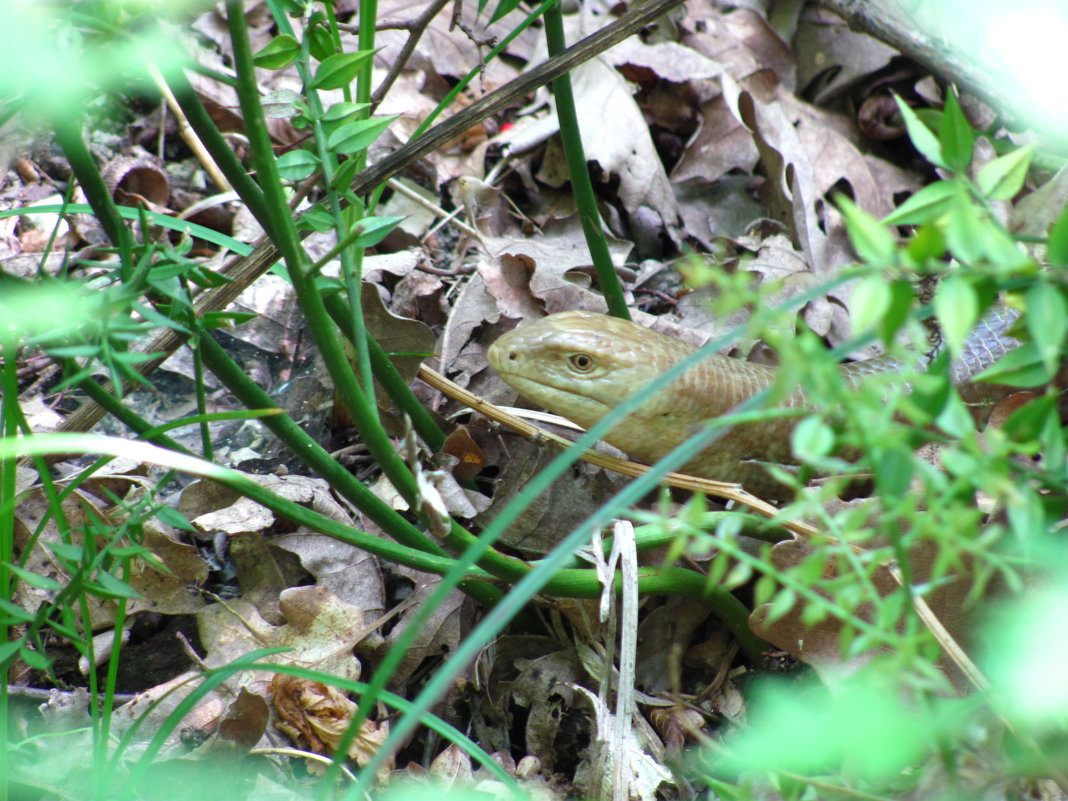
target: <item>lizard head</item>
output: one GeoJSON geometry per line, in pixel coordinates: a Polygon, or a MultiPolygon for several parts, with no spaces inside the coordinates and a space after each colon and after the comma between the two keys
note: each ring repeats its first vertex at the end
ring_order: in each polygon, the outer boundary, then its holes
{"type": "Polygon", "coordinates": [[[528,399],[587,428],[593,425],[621,401],[692,351],[690,347],[631,322],[594,312],[568,311],[552,315],[501,336],[490,348],[487,355],[491,365],[507,383],[528,399]]]}

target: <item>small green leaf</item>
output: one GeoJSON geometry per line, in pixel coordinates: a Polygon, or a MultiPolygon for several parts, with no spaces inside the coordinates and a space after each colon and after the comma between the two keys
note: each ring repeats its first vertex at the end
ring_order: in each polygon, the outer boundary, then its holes
{"type": "Polygon", "coordinates": [[[404,218],[400,216],[392,216],[390,217],[367,217],[359,221],[356,225],[361,228],[362,232],[353,242],[354,246],[363,248],[372,247],[382,241],[404,218]]]}
{"type": "Polygon", "coordinates": [[[153,359],[160,355],[159,353],[146,353],[127,351],[117,351],[112,354],[117,363],[133,365],[143,363],[153,359]]]}
{"type": "Polygon", "coordinates": [[[261,106],[264,112],[264,116],[269,119],[289,119],[307,111],[307,107],[303,97],[295,91],[286,89],[281,89],[267,93],[261,100],[261,106]]]}
{"type": "Polygon", "coordinates": [[[889,343],[907,319],[915,294],[912,282],[902,279],[898,279],[888,283],[889,293],[889,304],[884,315],[878,323],[878,334],[884,342],[889,343]]]}
{"type": "Polygon", "coordinates": [[[737,562],[724,578],[722,586],[728,589],[732,589],[748,582],[752,575],[753,571],[751,566],[743,562],[737,562]]]}
{"type": "Polygon", "coordinates": [[[917,229],[906,247],[906,253],[914,262],[917,268],[923,269],[931,260],[940,259],[945,252],[946,246],[942,232],[936,224],[924,224],[917,229]]]}
{"type": "Polygon", "coordinates": [[[792,437],[792,446],[794,454],[801,460],[817,460],[831,453],[835,444],[835,436],[833,430],[817,416],[812,416],[804,419],[795,427],[792,437]]]}
{"type": "Polygon", "coordinates": [[[323,233],[330,230],[334,227],[334,219],[332,215],[324,209],[316,207],[306,212],[299,217],[297,221],[297,226],[298,230],[313,230],[319,233],[323,233]]]}
{"type": "Polygon", "coordinates": [[[48,670],[52,663],[51,659],[45,655],[40,653],[33,649],[28,647],[22,647],[19,652],[19,657],[30,667],[36,670],[43,671],[48,670]]]}
{"type": "Polygon", "coordinates": [[[380,136],[399,115],[394,115],[386,117],[359,120],[342,125],[327,140],[328,148],[337,153],[350,154],[364,150],[380,136]]]}
{"type": "Polygon", "coordinates": [[[914,468],[912,452],[905,447],[895,447],[884,452],[878,460],[875,471],[876,483],[879,494],[884,500],[889,501],[902,498],[908,490],[914,468]]]}
{"type": "Polygon", "coordinates": [[[1056,286],[1043,282],[1037,282],[1030,287],[1026,294],[1027,312],[1027,326],[1039,354],[1050,372],[1054,372],[1060,362],[1065,335],[1068,331],[1068,307],[1063,294],[1056,286]]]}
{"type": "Polygon", "coordinates": [[[48,354],[60,357],[89,357],[94,356],[100,352],[101,348],[97,345],[85,344],[87,345],[76,345],[53,347],[46,347],[48,354]]]}
{"type": "Polygon", "coordinates": [[[946,98],[945,108],[942,115],[940,127],[940,138],[942,153],[948,166],[956,172],[962,172],[970,165],[976,134],[964,115],[953,91],[948,91],[946,98]]]}
{"type": "Polygon", "coordinates": [[[337,51],[337,44],[333,38],[328,28],[322,24],[317,24],[310,27],[307,35],[310,37],[309,47],[310,53],[317,61],[324,62],[337,51]]]}
{"type": "Polygon", "coordinates": [[[253,312],[206,312],[201,319],[201,324],[206,328],[212,329],[221,328],[230,328],[251,321],[260,315],[253,312]]]}
{"type": "Polygon", "coordinates": [[[156,510],[155,515],[161,522],[172,527],[188,531],[196,531],[195,527],[191,524],[184,514],[172,507],[162,506],[156,510]]]}
{"type": "Polygon", "coordinates": [[[374,54],[373,50],[342,53],[332,55],[323,60],[317,69],[309,88],[314,89],[338,89],[347,86],[353,81],[364,65],[374,54]]]}
{"type": "Polygon", "coordinates": [[[950,207],[952,200],[958,193],[957,185],[953,182],[942,180],[928,185],[913,195],[881,221],[887,225],[912,225],[932,222],[940,218],[950,207]]]}
{"type": "Polygon", "coordinates": [[[58,591],[62,589],[63,585],[55,579],[38,574],[11,563],[7,563],[7,569],[20,578],[28,584],[46,591],[58,591]]]}
{"type": "Polygon", "coordinates": [[[1057,409],[1058,399],[1057,394],[1048,394],[1025,403],[1010,414],[1002,426],[1004,433],[1015,443],[1022,444],[1034,441],[1042,434],[1051,418],[1059,426],[1059,417],[1057,409]]]}
{"type": "MultiPolygon", "coordinates": [[[[520,0],[500,0],[489,22],[491,24],[501,19],[514,10],[520,5],[520,0]]],[[[486,4],[487,0],[480,0],[480,12],[486,4]]]]}
{"type": "Polygon", "coordinates": [[[71,564],[79,562],[84,557],[84,552],[81,547],[72,543],[52,542],[45,542],[44,545],[56,555],[60,560],[71,564]]]}
{"type": "Polygon", "coordinates": [[[1003,270],[1014,274],[1018,277],[1034,272],[1034,262],[1016,240],[998,223],[990,221],[986,216],[980,230],[980,237],[977,244],[985,259],[1003,270]]]}
{"type": "Polygon", "coordinates": [[[142,597],[130,585],[120,580],[106,571],[102,570],[96,574],[96,583],[88,583],[84,586],[88,592],[99,597],[112,598],[137,598],[142,597]]]}
{"type": "Polygon", "coordinates": [[[314,173],[320,167],[320,162],[317,156],[304,149],[295,149],[279,156],[276,161],[280,177],[287,181],[297,181],[305,179],[314,173]]]}
{"type": "Polygon", "coordinates": [[[6,642],[0,642],[0,666],[6,666],[9,659],[19,652],[24,644],[24,637],[6,642]]]}
{"type": "Polygon", "coordinates": [[[1029,144],[992,161],[982,168],[977,177],[977,184],[982,194],[992,200],[1011,200],[1023,186],[1034,150],[1034,146],[1029,144]]]}
{"type": "Polygon", "coordinates": [[[33,614],[14,603],[4,598],[0,598],[0,608],[8,617],[9,622],[28,623],[32,622],[36,618],[33,614]]]}
{"type": "Polygon", "coordinates": [[[854,285],[850,298],[849,306],[854,335],[867,331],[875,327],[884,317],[891,304],[891,285],[883,276],[874,274],[865,277],[854,285]]]}
{"type": "Polygon", "coordinates": [[[344,101],[332,104],[322,117],[323,129],[328,136],[332,134],[344,124],[359,118],[361,114],[370,108],[371,103],[358,103],[344,101]]]}
{"type": "Polygon", "coordinates": [[[1068,205],[1066,205],[1050,229],[1047,250],[1047,256],[1051,264],[1058,267],[1068,266],[1068,205]]]}
{"type": "Polygon", "coordinates": [[[809,603],[802,606],[802,622],[806,627],[813,628],[826,619],[829,615],[829,610],[822,604],[809,603]]]}
{"type": "Polygon", "coordinates": [[[956,391],[949,391],[946,396],[946,403],[935,419],[936,424],[945,434],[960,439],[968,433],[974,431],[974,420],[968,408],[956,391]]]}
{"type": "Polygon", "coordinates": [[[1010,526],[1014,536],[1025,542],[1034,542],[1048,536],[1048,528],[1046,524],[1046,514],[1040,497],[1034,489],[1026,485],[1016,487],[1016,492],[1010,493],[1006,500],[1007,514],[1010,526]]]}
{"type": "Polygon", "coordinates": [[[1053,376],[1045,364],[1033,342],[1025,342],[1023,345],[1009,352],[996,363],[973,378],[972,381],[984,381],[1020,387],[1034,387],[1041,386],[1052,380],[1053,376]]]}
{"type": "Polygon", "coordinates": [[[971,199],[961,186],[945,218],[944,232],[947,244],[953,255],[964,262],[973,263],[980,262],[986,253],[983,244],[985,240],[984,231],[987,226],[971,199]]]}
{"type": "Polygon", "coordinates": [[[347,191],[360,167],[360,160],[355,158],[348,158],[339,168],[335,174],[332,184],[334,190],[343,194],[347,191]]]}
{"type": "Polygon", "coordinates": [[[899,97],[895,94],[895,99],[904,119],[909,137],[917,151],[931,164],[941,167],[948,167],[943,158],[941,146],[933,132],[923,123],[912,109],[899,97]]]}
{"type": "Polygon", "coordinates": [[[893,263],[896,251],[896,238],[876,218],[858,207],[846,196],[838,196],[837,203],[845,218],[848,235],[857,254],[866,262],[874,266],[883,266],[893,263]]]}
{"type": "Polygon", "coordinates": [[[754,592],[753,596],[754,604],[758,606],[764,603],[769,602],[778,588],[777,582],[771,575],[763,574],[757,581],[754,587],[754,592]]]}
{"type": "Polygon", "coordinates": [[[768,624],[782,617],[791,611],[797,601],[797,596],[796,592],[788,588],[783,588],[776,594],[768,607],[763,623],[768,624]]]}
{"type": "Polygon", "coordinates": [[[300,44],[294,37],[288,34],[281,34],[273,39],[253,56],[255,66],[270,70],[277,70],[285,68],[295,60],[300,52],[300,44]]]}
{"type": "Polygon", "coordinates": [[[951,354],[955,356],[961,352],[963,345],[978,319],[979,311],[978,299],[974,286],[958,274],[949,274],[939,284],[935,293],[933,305],[942,332],[943,338],[951,354]]]}
{"type": "Polygon", "coordinates": [[[329,122],[336,122],[343,121],[370,108],[371,103],[361,103],[345,101],[341,101],[331,105],[324,113],[322,119],[324,123],[329,122]]]}

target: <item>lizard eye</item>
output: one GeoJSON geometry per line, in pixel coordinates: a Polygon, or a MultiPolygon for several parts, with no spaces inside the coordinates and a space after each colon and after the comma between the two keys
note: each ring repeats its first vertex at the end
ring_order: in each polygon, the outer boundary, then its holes
{"type": "Polygon", "coordinates": [[[588,373],[594,368],[594,360],[589,354],[583,353],[574,353],[569,356],[569,362],[574,369],[580,373],[588,373]]]}

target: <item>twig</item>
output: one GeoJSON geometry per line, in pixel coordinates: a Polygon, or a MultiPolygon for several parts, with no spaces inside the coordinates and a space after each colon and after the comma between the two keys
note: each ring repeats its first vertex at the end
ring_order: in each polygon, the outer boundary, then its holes
{"type": "Polygon", "coordinates": [[[232,191],[232,187],[196,134],[163,76],[154,64],[149,63],[145,66],[163,97],[167,106],[174,115],[178,125],[179,135],[189,147],[217,187],[223,192],[232,191]]]}
{"type": "Polygon", "coordinates": [[[448,4],[449,0],[434,0],[408,27],[409,35],[404,45],[395,59],[382,83],[376,88],[371,97],[372,111],[379,105],[409,61],[418,43],[435,16],[448,4]]]}
{"type": "Polygon", "coordinates": [[[447,221],[467,236],[474,239],[479,239],[479,233],[469,225],[455,218],[455,214],[451,214],[395,179],[388,179],[387,184],[390,188],[447,221]]]}
{"type": "MultiPolygon", "coordinates": [[[[331,758],[317,753],[290,747],[270,747],[266,748],[255,748],[249,751],[249,755],[277,755],[303,758],[310,761],[314,761],[330,767],[335,763],[331,758]]],[[[356,777],[346,765],[340,764],[338,769],[347,777],[349,781],[355,783],[356,777]]]]}

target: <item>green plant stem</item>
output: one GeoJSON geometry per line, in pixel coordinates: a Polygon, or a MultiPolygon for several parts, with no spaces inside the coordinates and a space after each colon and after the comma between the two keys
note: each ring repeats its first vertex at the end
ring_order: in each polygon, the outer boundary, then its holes
{"type": "MultiPolygon", "coordinates": [[[[82,533],[82,562],[77,572],[72,574],[66,586],[54,599],[52,608],[57,611],[67,604],[65,597],[74,596],[72,600],[77,603],[85,633],[84,640],[78,649],[89,665],[87,678],[89,697],[94,700],[89,709],[93,736],[93,777],[101,776],[100,766],[106,755],[107,742],[103,735],[111,721],[103,721],[103,709],[94,701],[100,697],[99,680],[95,659],[94,635],[89,606],[89,593],[84,590],[84,582],[88,581],[92,567],[97,562],[96,537],[87,527],[82,533]]],[[[93,799],[103,799],[102,788],[94,785],[92,792],[93,799]]],[[[32,628],[43,626],[47,619],[40,614],[36,618],[32,628]]],[[[71,540],[69,530],[64,527],[68,534],[66,539],[71,540]]]]}
{"type": "MultiPolygon", "coordinates": [[[[0,598],[6,603],[12,602],[14,588],[9,567],[14,557],[15,496],[17,465],[16,458],[0,459],[0,598]]],[[[12,438],[18,435],[18,405],[17,347],[14,339],[6,329],[0,329],[0,352],[3,356],[3,368],[0,380],[3,390],[0,394],[0,438],[12,438]]],[[[0,801],[7,801],[10,793],[7,778],[10,774],[8,725],[9,721],[9,671],[13,660],[5,660],[0,670],[0,801]]],[[[10,631],[6,622],[0,622],[0,643],[9,643],[10,631]]]]}
{"type": "MultiPolygon", "coordinates": [[[[566,73],[551,82],[563,147],[580,220],[601,288],[608,306],[609,313],[623,319],[631,319],[622,287],[616,274],[602,225],[584,151],[570,76],[566,73]]],[[[562,11],[558,2],[545,11],[545,30],[549,54],[554,58],[566,50],[562,11]]]]}
{"type": "MultiPolygon", "coordinates": [[[[449,556],[443,548],[402,517],[339,464],[286,414],[263,419],[263,424],[270,430],[308,466],[329,483],[333,489],[350,501],[390,536],[410,548],[444,557],[449,556]]],[[[200,342],[205,363],[216,377],[248,408],[263,408],[274,405],[271,399],[231,358],[212,336],[206,334],[200,342]]]]}
{"type": "MultiPolygon", "coordinates": [[[[419,400],[393,364],[388,355],[374,338],[368,334],[367,340],[371,365],[375,379],[379,382],[386,393],[402,412],[408,415],[416,432],[430,448],[436,452],[444,446],[445,435],[425,406],[419,400]]],[[[337,325],[351,340],[352,332],[346,330],[349,319],[349,311],[337,295],[326,295],[323,300],[328,312],[337,325]]]]}
{"type": "Polygon", "coordinates": [[[124,223],[82,136],[80,115],[72,118],[57,117],[54,122],[54,130],[57,141],[67,158],[72,170],[110,241],[119,249],[121,275],[128,279],[133,266],[134,238],[124,223]]]}
{"type": "MultiPolygon", "coordinates": [[[[118,598],[113,628],[114,636],[108,662],[108,669],[105,681],[105,691],[100,716],[100,724],[93,773],[94,777],[101,777],[106,773],[107,749],[110,744],[111,726],[116,683],[122,646],[122,634],[125,626],[127,613],[127,598],[118,598]]],[[[128,584],[130,576],[130,557],[122,559],[123,582],[128,584]]],[[[91,650],[87,655],[91,666],[94,655],[91,650]]],[[[95,673],[95,667],[91,667],[91,672],[95,673]]],[[[91,622],[87,619],[87,629],[91,622]]]]}
{"type": "MultiPolygon", "coordinates": [[[[372,51],[375,47],[377,12],[378,0],[359,0],[359,10],[358,49],[362,51],[372,51]]],[[[357,95],[356,99],[358,103],[370,103],[372,91],[371,87],[373,62],[369,59],[363,66],[357,78],[357,95]]],[[[336,30],[336,22],[333,18],[332,9],[328,12],[336,30]]]]}
{"type": "MultiPolygon", "coordinates": [[[[125,425],[140,437],[151,431],[152,425],[123,404],[114,396],[108,392],[92,377],[87,377],[76,383],[77,387],[106,411],[125,425]]],[[[147,441],[177,452],[188,453],[188,450],[169,437],[161,433],[146,437],[147,441]]]]}
{"type": "Polygon", "coordinates": [[[262,190],[250,176],[218,129],[182,72],[176,70],[168,79],[173,92],[190,125],[235,191],[262,227],[266,228],[270,223],[262,190]]]}

